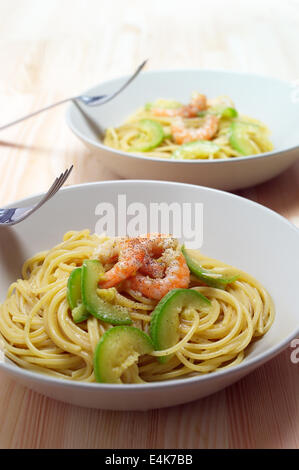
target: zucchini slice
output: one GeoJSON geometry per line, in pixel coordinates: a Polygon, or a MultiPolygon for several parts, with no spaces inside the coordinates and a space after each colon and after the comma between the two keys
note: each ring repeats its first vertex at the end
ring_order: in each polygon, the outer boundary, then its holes
{"type": "Polygon", "coordinates": [[[239,121],[233,121],[230,126],[230,136],[229,140],[232,147],[240,153],[245,156],[254,155],[260,153],[260,152],[254,140],[261,138],[261,131],[259,126],[252,123],[248,123],[239,121]]]}
{"type": "MultiPolygon", "coordinates": [[[[177,344],[180,338],[179,331],[180,320],[179,315],[185,306],[189,306],[199,310],[205,309],[210,306],[210,301],[204,296],[197,291],[192,289],[184,289],[178,288],[170,291],[162,298],[152,313],[150,325],[150,335],[154,344],[155,350],[162,350],[167,349],[177,344]]],[[[172,355],[165,356],[159,356],[157,360],[161,363],[165,363],[172,355]]]]}
{"type": "Polygon", "coordinates": [[[130,326],[115,326],[104,333],[104,334],[97,345],[94,356],[94,370],[96,381],[104,383],[122,383],[121,376],[126,369],[138,361],[139,356],[151,353],[154,348],[150,337],[140,329],[130,326]]]}
{"type": "Polygon", "coordinates": [[[181,250],[186,260],[188,266],[191,272],[199,279],[207,285],[211,287],[219,288],[224,289],[229,284],[235,281],[239,276],[226,277],[203,268],[202,267],[197,259],[183,246],[181,250]]]}
{"type": "Polygon", "coordinates": [[[139,121],[137,126],[140,133],[139,137],[132,141],[132,145],[129,150],[132,151],[145,152],[153,149],[157,147],[164,139],[164,132],[163,128],[160,123],[154,120],[150,119],[143,119],[139,121]]]}
{"type": "Polygon", "coordinates": [[[220,147],[214,143],[209,141],[203,140],[199,140],[197,141],[189,142],[180,146],[180,147],[175,150],[172,156],[173,159],[194,159],[207,158],[211,155],[213,155],[219,151],[220,147]]]}
{"type": "Polygon", "coordinates": [[[82,279],[81,283],[82,289],[82,301],[89,313],[102,321],[114,325],[132,324],[129,311],[127,308],[118,305],[114,305],[104,300],[97,295],[98,282],[104,274],[104,270],[102,264],[97,260],[84,260],[82,267],[82,279]]]}
{"type": "Polygon", "coordinates": [[[82,268],[78,267],[73,270],[70,275],[68,280],[67,287],[67,298],[72,314],[73,319],[75,323],[79,323],[87,319],[90,315],[85,306],[82,302],[81,289],[81,278],[82,268]]]}

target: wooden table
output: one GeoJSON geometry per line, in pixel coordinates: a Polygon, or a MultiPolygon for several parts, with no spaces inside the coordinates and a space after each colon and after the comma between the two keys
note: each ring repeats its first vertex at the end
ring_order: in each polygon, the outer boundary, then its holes
{"type": "MultiPolygon", "coordinates": [[[[299,80],[298,32],[299,4],[296,0],[280,1],[192,0],[143,0],[42,0],[1,0],[0,5],[0,125],[66,96],[79,92],[107,78],[129,73],[146,57],[150,58],[148,69],[193,67],[220,68],[268,74],[285,79],[299,80]]],[[[49,399],[21,386],[0,373],[0,448],[266,448],[299,448],[299,366],[290,361],[291,348],[236,384],[212,396],[184,406],[146,412],[111,412],[80,408],[49,399]]],[[[0,205],[46,190],[53,177],[73,163],[75,167],[69,184],[118,178],[99,164],[91,151],[72,135],[64,120],[65,107],[55,109],[2,132],[0,138],[0,205]]],[[[262,185],[238,193],[270,207],[299,226],[299,162],[282,175],[262,185]]]]}

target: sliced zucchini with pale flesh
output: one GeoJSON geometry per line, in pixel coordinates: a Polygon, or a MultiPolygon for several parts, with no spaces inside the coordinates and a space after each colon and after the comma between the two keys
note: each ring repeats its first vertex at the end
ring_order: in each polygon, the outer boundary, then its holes
{"type": "MultiPolygon", "coordinates": [[[[210,301],[204,296],[194,289],[182,289],[178,288],[170,291],[163,297],[152,312],[150,326],[150,335],[154,344],[155,350],[165,350],[177,344],[180,338],[179,328],[180,322],[180,314],[185,307],[191,307],[197,310],[207,309],[210,305],[210,301]]],[[[162,363],[166,362],[172,355],[168,355],[166,356],[158,356],[158,361],[162,363]]]]}
{"type": "Polygon", "coordinates": [[[82,267],[82,279],[81,283],[82,289],[82,301],[89,313],[104,322],[114,325],[132,324],[129,310],[126,308],[119,305],[115,305],[106,301],[100,297],[97,293],[98,284],[100,280],[104,275],[104,270],[102,265],[98,260],[94,259],[95,260],[84,260],[82,267]]]}
{"type": "Polygon", "coordinates": [[[203,268],[200,263],[198,259],[191,253],[193,252],[185,249],[184,245],[181,250],[186,260],[188,266],[190,270],[194,275],[208,286],[218,288],[225,289],[225,287],[238,279],[238,276],[234,276],[228,277],[222,275],[203,268]]]}
{"type": "Polygon", "coordinates": [[[255,142],[255,139],[261,139],[261,128],[256,124],[238,121],[233,121],[230,126],[230,137],[229,139],[231,146],[241,154],[247,156],[256,154],[260,153],[259,149],[255,142]]]}
{"type": "Polygon", "coordinates": [[[140,329],[130,326],[115,326],[104,333],[104,334],[97,345],[94,356],[94,373],[97,382],[108,383],[122,383],[121,376],[130,366],[137,363],[139,356],[151,353],[154,348],[150,337],[140,329]]]}
{"type": "Polygon", "coordinates": [[[215,154],[221,149],[218,145],[212,142],[205,140],[199,140],[197,141],[189,142],[178,147],[174,152],[172,156],[173,159],[194,159],[207,158],[211,155],[215,154]]]}
{"type": "Polygon", "coordinates": [[[138,122],[137,127],[139,134],[137,138],[132,141],[132,145],[129,150],[131,151],[144,152],[151,150],[157,147],[164,139],[164,133],[162,125],[158,122],[154,120],[150,119],[143,119],[138,122]]]}
{"type": "Polygon", "coordinates": [[[69,306],[71,310],[72,316],[75,323],[79,323],[87,319],[90,315],[85,306],[82,302],[81,287],[81,278],[82,268],[78,267],[73,270],[70,275],[68,280],[67,287],[67,298],[69,306]]]}

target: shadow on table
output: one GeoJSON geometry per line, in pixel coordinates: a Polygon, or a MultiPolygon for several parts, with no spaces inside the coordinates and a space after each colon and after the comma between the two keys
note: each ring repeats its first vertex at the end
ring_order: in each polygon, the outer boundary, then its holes
{"type": "Polygon", "coordinates": [[[234,385],[226,389],[227,407],[230,434],[229,443],[229,448],[243,448],[256,449],[267,448],[271,449],[280,448],[296,448],[298,444],[298,399],[299,375],[295,365],[290,361],[290,350],[287,349],[277,357],[234,385]]]}
{"type": "Polygon", "coordinates": [[[0,226],[0,259],[1,279],[1,283],[6,284],[6,281],[11,282],[19,277],[20,277],[22,266],[25,259],[24,246],[19,238],[17,233],[13,227],[7,226],[0,226]]]}
{"type": "Polygon", "coordinates": [[[236,194],[255,201],[273,210],[290,219],[294,216],[299,216],[299,161],[298,161],[280,175],[264,183],[248,189],[237,191],[236,194]]]}
{"type": "Polygon", "coordinates": [[[22,150],[29,150],[33,151],[44,152],[42,153],[48,152],[52,149],[44,147],[38,147],[30,145],[8,141],[0,140],[0,147],[8,147],[17,149],[22,150]]]}

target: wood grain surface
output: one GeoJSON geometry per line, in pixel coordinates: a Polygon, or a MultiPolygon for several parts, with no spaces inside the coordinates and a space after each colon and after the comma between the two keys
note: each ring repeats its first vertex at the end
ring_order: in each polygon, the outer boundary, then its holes
{"type": "MultiPolygon", "coordinates": [[[[296,82],[299,78],[298,31],[299,1],[186,0],[42,0],[0,0],[0,125],[55,101],[86,89],[103,80],[129,73],[145,58],[150,58],[147,69],[196,67],[217,68],[266,74],[296,82]]],[[[182,406],[146,412],[111,412],[76,407],[47,398],[29,390],[0,374],[0,448],[202,448],[299,448],[299,366],[290,361],[291,347],[283,353],[238,383],[210,397],[182,406]]],[[[117,175],[102,167],[93,154],[76,139],[65,124],[65,107],[60,107],[1,132],[0,139],[0,205],[46,190],[53,178],[72,163],[75,167],[68,184],[73,184],[96,180],[118,179],[117,175]]],[[[299,226],[299,162],[282,175],[262,185],[238,193],[269,207],[299,226]]]]}

